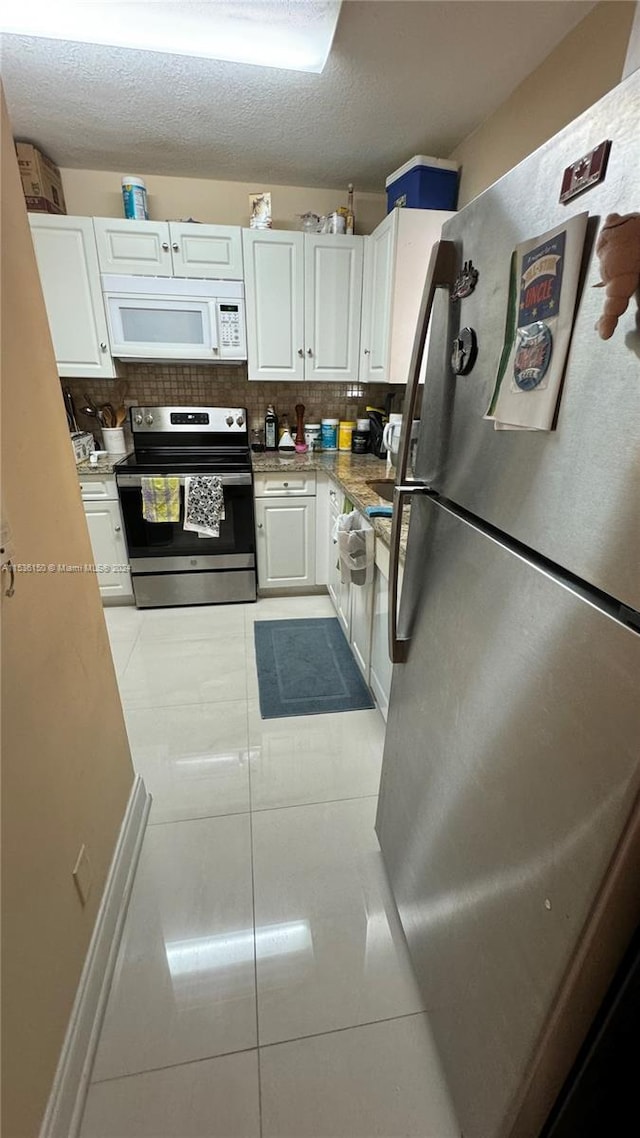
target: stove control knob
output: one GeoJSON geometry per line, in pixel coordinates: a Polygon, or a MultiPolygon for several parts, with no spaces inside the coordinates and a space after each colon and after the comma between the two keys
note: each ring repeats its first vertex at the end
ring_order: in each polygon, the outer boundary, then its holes
{"type": "Polygon", "coordinates": [[[148,426],[152,425],[154,420],[152,414],[148,413],[145,418],[145,421],[148,426]]]}
{"type": "Polygon", "coordinates": [[[232,427],[234,422],[233,417],[230,415],[226,417],[226,424],[230,427],[232,427]]]}
{"type": "Polygon", "coordinates": [[[134,420],[137,425],[141,425],[143,422],[143,417],[141,413],[137,413],[135,416],[135,420],[134,420]]]}
{"type": "Polygon", "coordinates": [[[244,423],[244,417],[240,414],[236,419],[236,424],[240,427],[242,427],[244,423]]]}

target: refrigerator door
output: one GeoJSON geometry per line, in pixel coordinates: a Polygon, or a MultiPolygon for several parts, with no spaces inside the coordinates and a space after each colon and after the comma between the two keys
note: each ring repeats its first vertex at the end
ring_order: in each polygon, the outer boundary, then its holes
{"type": "MultiPolygon", "coordinates": [[[[414,629],[406,663],[394,669],[377,824],[383,856],[465,1138],[535,1138],[555,1098],[640,913],[640,863],[636,808],[640,777],[640,636],[572,589],[429,498],[417,498],[412,506],[406,574],[423,576],[414,612],[400,615],[414,629]]],[[[416,594],[404,584],[403,607],[416,594]]]]}
{"type": "Polygon", "coordinates": [[[593,247],[599,225],[608,213],[640,211],[640,137],[638,131],[640,70],[445,224],[442,237],[457,244],[459,264],[471,258],[480,275],[473,295],[453,305],[441,291],[435,301],[415,476],[450,499],[631,607],[640,609],[640,316],[634,298],[610,340],[601,341],[594,327],[604,305],[603,290],[593,287],[601,278],[593,247]],[[517,243],[536,236],[587,209],[590,215],[583,265],[585,279],[579,300],[556,430],[550,432],[498,431],[484,417],[492,394],[504,338],[510,257],[517,243]],[[613,141],[605,181],[565,206],[558,199],[564,168],[607,137],[613,141]],[[462,325],[476,329],[479,355],[470,375],[455,377],[450,368],[451,343],[462,325]]]}

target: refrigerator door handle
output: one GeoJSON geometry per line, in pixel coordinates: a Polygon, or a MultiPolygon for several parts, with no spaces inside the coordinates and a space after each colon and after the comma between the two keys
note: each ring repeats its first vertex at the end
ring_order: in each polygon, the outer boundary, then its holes
{"type": "Polygon", "coordinates": [[[410,456],[412,425],[417,398],[422,360],[436,289],[451,287],[456,279],[458,258],[455,243],[441,240],[433,245],[418,316],[403,410],[403,424],[399,448],[392,524],[388,608],[388,631],[390,660],[395,663],[405,662],[409,640],[398,638],[397,623],[397,611],[400,543],[404,503],[411,494],[428,492],[428,487],[419,483],[407,483],[407,472],[410,456]]]}
{"type": "Polygon", "coordinates": [[[399,637],[397,627],[399,571],[399,559],[404,503],[413,496],[434,492],[426,483],[410,483],[406,485],[398,485],[394,486],[392,527],[389,572],[388,613],[388,627],[389,655],[392,663],[402,663],[406,660],[410,637],[399,637]]]}

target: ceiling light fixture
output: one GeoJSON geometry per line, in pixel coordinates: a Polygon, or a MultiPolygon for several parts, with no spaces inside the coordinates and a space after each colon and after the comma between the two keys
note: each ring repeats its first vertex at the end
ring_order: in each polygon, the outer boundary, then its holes
{"type": "Polygon", "coordinates": [[[342,0],[83,0],[30,0],[12,9],[8,5],[0,18],[0,29],[5,32],[68,41],[166,53],[304,72],[322,73],[332,45],[342,0]]]}

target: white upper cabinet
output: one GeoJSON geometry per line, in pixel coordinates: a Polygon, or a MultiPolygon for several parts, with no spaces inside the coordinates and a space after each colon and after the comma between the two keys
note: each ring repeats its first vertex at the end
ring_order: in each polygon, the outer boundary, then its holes
{"type": "Polygon", "coordinates": [[[358,380],[364,244],[363,237],[304,234],[305,312],[305,380],[358,380]]]}
{"type": "Polygon", "coordinates": [[[367,239],[364,273],[362,328],[360,354],[360,381],[368,382],[406,383],[421,299],[432,247],[439,238],[443,223],[453,215],[451,211],[393,209],[367,239]]]}
{"type": "Polygon", "coordinates": [[[162,222],[105,218],[95,218],[94,222],[101,272],[107,274],[169,276],[209,279],[243,280],[243,273],[241,227],[198,224],[191,222],[162,222]]]}
{"type": "Polygon", "coordinates": [[[358,376],[364,238],[335,235],[322,236],[280,231],[243,230],[249,373],[249,379],[356,381],[358,376]]]}
{"type": "Polygon", "coordinates": [[[169,222],[169,229],[174,275],[184,277],[235,280],[242,280],[244,275],[241,231],[240,227],[174,222],[169,222]]]}
{"type": "Polygon", "coordinates": [[[109,350],[106,319],[101,289],[99,268],[93,227],[91,218],[62,216],[30,213],[29,219],[59,375],[64,378],[85,377],[113,378],[116,373],[109,350]]]}
{"type": "Polygon", "coordinates": [[[301,381],[305,375],[304,330],[304,281],[303,276],[304,234],[292,232],[244,229],[242,233],[244,256],[245,292],[247,330],[248,373],[251,380],[288,380],[301,381]]]}
{"type": "Polygon", "coordinates": [[[167,222],[105,218],[93,218],[101,272],[106,274],[172,276],[173,270],[170,241],[169,226],[167,222]]]}

